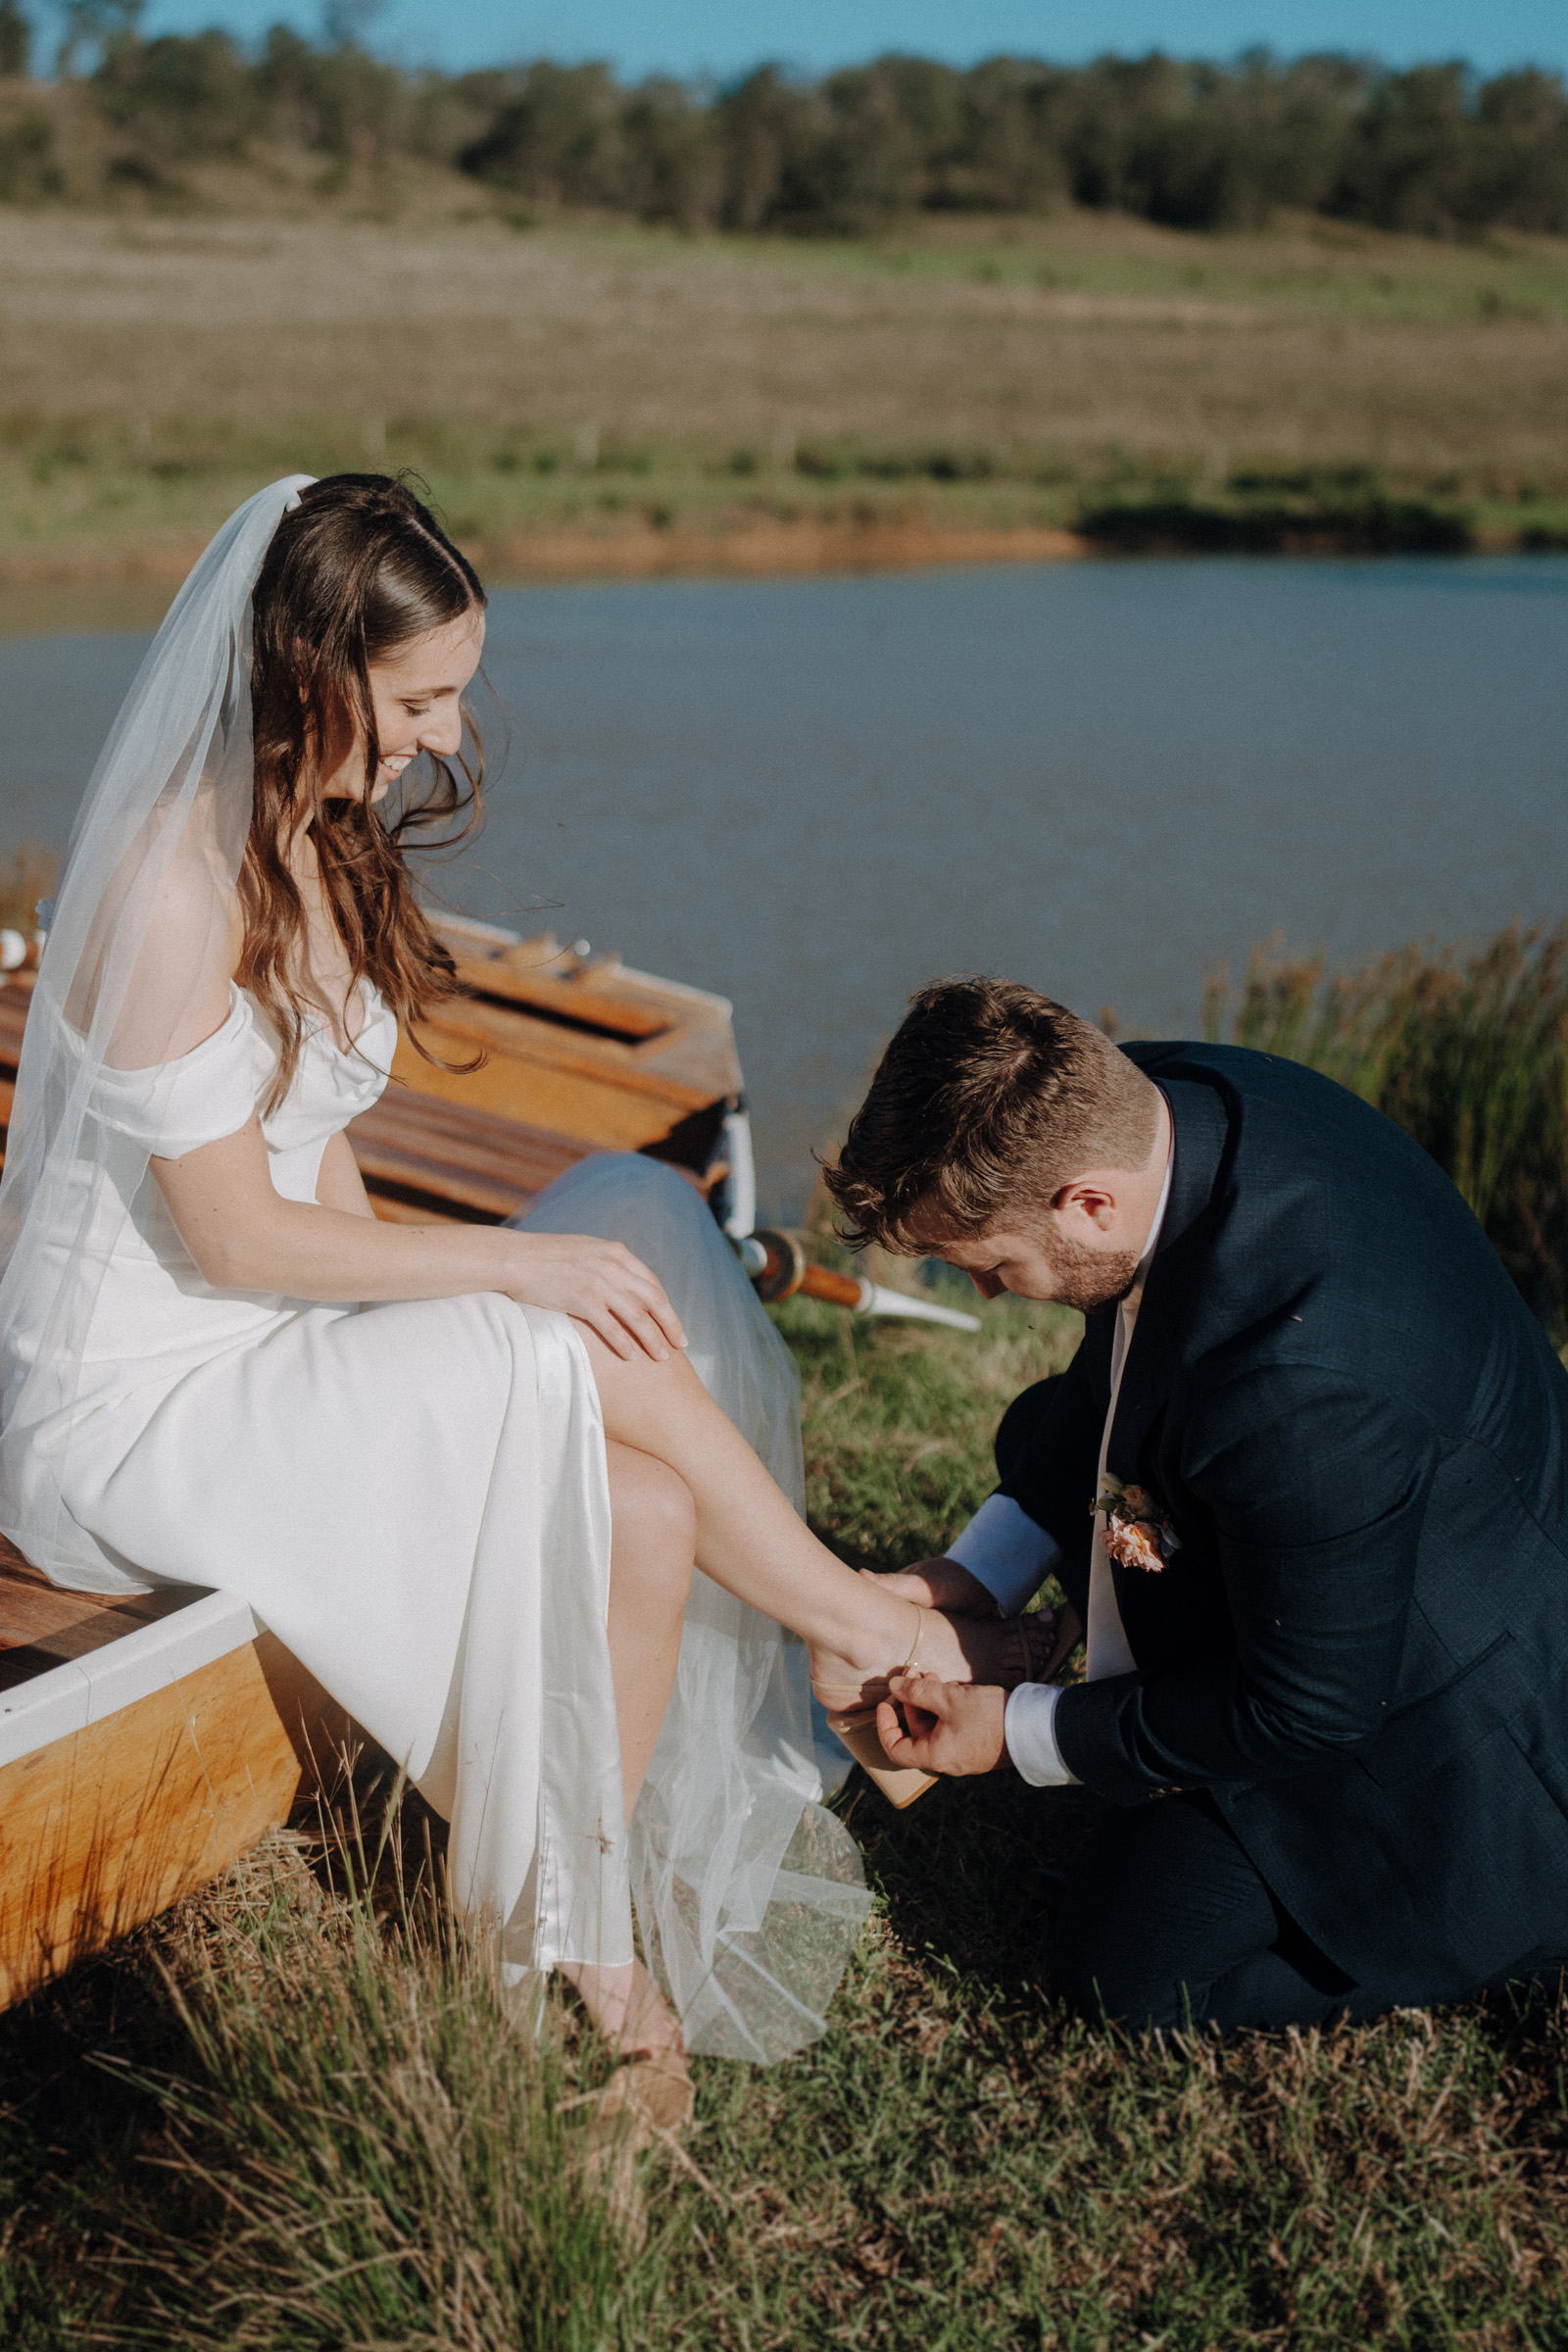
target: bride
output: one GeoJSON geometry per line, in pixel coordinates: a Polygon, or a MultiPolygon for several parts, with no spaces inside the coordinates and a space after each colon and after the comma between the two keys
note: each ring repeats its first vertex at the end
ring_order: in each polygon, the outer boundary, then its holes
{"type": "Polygon", "coordinates": [[[509,1972],[564,1971],[654,2112],[678,2120],[689,2099],[682,2048],[769,2060],[814,2036],[866,1905],[854,1845],[817,1798],[802,1655],[835,1693],[870,1691],[912,1653],[948,1678],[1014,1682],[1034,1656],[1019,1628],[933,1617],[843,1567],[800,1517],[798,1414],[784,1352],[697,1196],[666,1168],[614,1156],[574,1168],[516,1228],[387,1225],[373,1219],[344,1129],[385,1087],[397,1032],[456,989],[451,959],[421,914],[402,854],[420,826],[461,812],[479,788],[462,767],[465,693],[482,657],[486,597],[471,568],[406,488],[381,476],[294,477],[258,494],[229,518],[183,587],[114,727],[76,821],[26,1030],[0,1206],[0,1528],[59,1583],[105,1592],[185,1581],[236,1591],[449,1819],[453,1899],[498,1924],[509,1972]],[[633,1901],[644,1945],[674,2009],[634,1958],[633,1901]]]}

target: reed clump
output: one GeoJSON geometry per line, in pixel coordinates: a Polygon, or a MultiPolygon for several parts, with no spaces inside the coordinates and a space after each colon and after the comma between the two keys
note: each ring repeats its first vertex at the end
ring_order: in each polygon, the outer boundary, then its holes
{"type": "Polygon", "coordinates": [[[367,2352],[389,2344],[442,2346],[442,2352],[576,2352],[635,2336],[647,2297],[629,2250],[647,2233],[640,2198],[596,2163],[589,2129],[605,2056],[556,2002],[510,1997],[497,1968],[494,1937],[466,1931],[439,1897],[429,1844],[411,1885],[401,1859],[417,1802],[393,1787],[373,1849],[351,1807],[313,1840],[278,1840],[164,1933],[151,1960],[184,2045],[174,2066],[146,2074],[122,2053],[104,2061],[154,2103],[159,2129],[145,2151],[162,2192],[144,2202],[108,2267],[120,2274],[122,2316],[103,2340],[227,2352],[367,2352]]]}
{"type": "Polygon", "coordinates": [[[1568,1339],[1568,926],[1545,932],[1513,925],[1474,950],[1409,943],[1355,972],[1328,976],[1322,956],[1292,956],[1279,937],[1254,950],[1234,1002],[1225,975],[1214,976],[1204,992],[1203,1034],[1303,1062],[1348,1087],[1409,1133],[1447,1173],[1483,1226],[1514,1282],[1561,1342],[1568,1339]]]}

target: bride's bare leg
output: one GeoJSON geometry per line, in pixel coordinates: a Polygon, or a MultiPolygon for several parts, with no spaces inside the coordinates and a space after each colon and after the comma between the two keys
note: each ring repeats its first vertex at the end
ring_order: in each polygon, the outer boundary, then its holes
{"type": "MultiPolygon", "coordinates": [[[[818,1678],[830,1683],[879,1676],[904,1663],[915,1629],[911,1604],[848,1569],[814,1539],[728,1419],[712,1401],[682,1355],[658,1363],[642,1353],[625,1361],[579,1325],[591,1357],[610,1438],[674,1469],[691,1494],[696,1511],[696,1561],[715,1582],[808,1641],[818,1678]]],[[[977,1618],[958,1621],[934,1615],[926,1621],[920,1665],[948,1680],[1009,1684],[1020,1679],[1016,1630],[977,1618]]]]}
{"type": "MultiPolygon", "coordinates": [[[[658,1364],[644,1354],[625,1362],[579,1325],[593,1364],[605,1416],[616,1528],[612,1580],[612,1648],[629,1808],[651,1758],[672,1681],[686,1579],[665,1560],[683,1549],[688,1574],[694,1526],[696,1560],[716,1582],[808,1641],[816,1670],[835,1685],[877,1677],[905,1661],[914,1629],[911,1604],[843,1566],[810,1533],[681,1355],[658,1364]],[[617,1601],[616,1561],[625,1562],[617,1601]],[[638,1531],[646,1511],[647,1541],[638,1531]]],[[[625,2053],[680,2051],[679,2027],[644,1969],[574,1968],[566,1969],[602,2034],[625,2053]]],[[[975,1618],[959,1621],[928,1618],[920,1663],[949,1680],[1016,1681],[1019,1665],[1015,1632],[975,1618]]]]}
{"type": "MultiPolygon", "coordinates": [[[[607,1446],[612,1514],[611,1581],[607,1626],[621,1756],[625,1817],[630,1823],[667,1707],[679,1654],[682,1619],[694,1563],[695,1514],[689,1490],[680,1478],[653,1456],[611,1441],[607,1446]]],[[[634,1963],[619,1968],[578,1964],[563,1971],[578,1991],[600,2034],[625,2055],[680,2049],[679,2024],[644,1968],[634,1963]]]]}
{"type": "Polygon", "coordinates": [[[652,1456],[612,1441],[607,1446],[612,1511],[611,1575],[608,1633],[621,1757],[626,1822],[630,1823],[667,1707],[679,1654],[683,1614],[695,1560],[696,1523],[691,1494],[683,1480],[652,1456]]]}

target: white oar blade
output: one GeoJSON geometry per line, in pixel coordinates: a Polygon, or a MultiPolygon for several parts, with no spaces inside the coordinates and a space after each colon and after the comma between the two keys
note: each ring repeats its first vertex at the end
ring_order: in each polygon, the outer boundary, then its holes
{"type": "Polygon", "coordinates": [[[979,1331],[981,1325],[978,1317],[919,1297],[865,1283],[859,1311],[869,1314],[895,1316],[928,1321],[971,1333],[979,1331]]]}

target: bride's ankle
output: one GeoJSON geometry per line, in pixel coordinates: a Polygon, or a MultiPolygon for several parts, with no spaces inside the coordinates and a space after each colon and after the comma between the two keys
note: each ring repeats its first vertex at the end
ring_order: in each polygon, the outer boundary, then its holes
{"type": "Polygon", "coordinates": [[[875,1680],[902,1669],[917,1654],[931,1613],[916,1603],[865,1586],[862,1605],[829,1635],[812,1638],[808,1642],[814,1681],[841,1685],[858,1679],[875,1680]]]}
{"type": "Polygon", "coordinates": [[[563,1964],[562,1975],[571,1984],[600,2038],[620,2058],[671,2053],[684,2059],[684,2045],[679,2021],[662,1991],[640,1962],[612,1966],[578,1963],[563,1964]]]}

